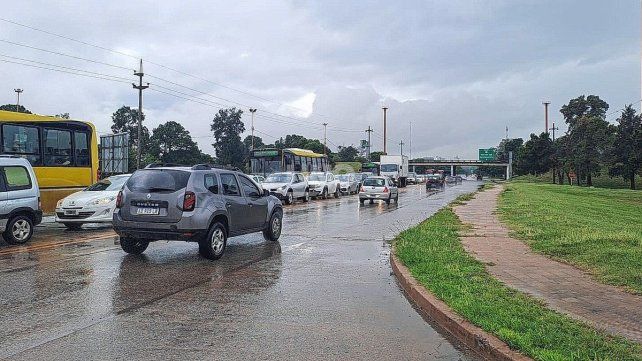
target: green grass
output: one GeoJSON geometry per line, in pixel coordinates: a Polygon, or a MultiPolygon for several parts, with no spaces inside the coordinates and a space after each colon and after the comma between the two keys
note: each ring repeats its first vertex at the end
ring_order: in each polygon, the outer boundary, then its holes
{"type": "Polygon", "coordinates": [[[602,282],[623,287],[633,293],[642,294],[642,191],[590,188],[528,183],[510,183],[500,197],[499,206],[500,216],[513,232],[516,237],[526,240],[534,250],[575,265],[594,274],[602,282]]]}
{"type": "MultiPolygon", "coordinates": [[[[622,177],[609,177],[606,173],[593,177],[593,186],[597,188],[624,189],[628,189],[630,185],[629,181],[625,181],[622,177]]],[[[552,183],[552,176],[551,172],[549,172],[537,176],[531,175],[514,176],[511,181],[515,182],[538,183],[552,183]]],[[[636,188],[642,188],[642,177],[636,175],[636,188]]],[[[567,178],[563,181],[567,182],[567,178]]]]}
{"type": "Polygon", "coordinates": [[[489,275],[485,270],[484,265],[467,254],[461,244],[457,234],[463,226],[450,208],[440,211],[419,225],[400,234],[394,245],[396,253],[417,280],[435,295],[446,303],[456,312],[481,328],[497,336],[511,347],[537,360],[642,360],[641,346],[617,337],[610,336],[547,308],[537,300],[507,287],[489,275]]]}

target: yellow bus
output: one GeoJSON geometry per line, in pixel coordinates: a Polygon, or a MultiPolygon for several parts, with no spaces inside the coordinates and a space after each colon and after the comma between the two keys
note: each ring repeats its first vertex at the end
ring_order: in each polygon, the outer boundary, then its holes
{"type": "Polygon", "coordinates": [[[95,128],[92,123],[46,116],[5,111],[0,111],[0,154],[8,154],[26,158],[32,164],[40,187],[42,207],[44,212],[54,212],[57,201],[74,192],[82,189],[96,182],[98,177],[99,162],[98,157],[98,145],[95,128]]]}
{"type": "Polygon", "coordinates": [[[266,176],[272,173],[289,171],[300,172],[307,174],[311,172],[322,171],[329,171],[328,158],[326,155],[316,153],[308,149],[290,148],[281,149],[273,148],[261,148],[253,151],[250,159],[251,163],[250,166],[251,174],[261,175],[266,176]]]}

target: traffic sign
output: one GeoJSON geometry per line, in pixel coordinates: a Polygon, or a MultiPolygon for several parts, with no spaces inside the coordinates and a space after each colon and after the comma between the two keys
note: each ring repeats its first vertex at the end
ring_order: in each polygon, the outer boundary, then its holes
{"type": "Polygon", "coordinates": [[[495,148],[490,148],[486,149],[479,149],[479,161],[495,161],[497,156],[495,148]]]}

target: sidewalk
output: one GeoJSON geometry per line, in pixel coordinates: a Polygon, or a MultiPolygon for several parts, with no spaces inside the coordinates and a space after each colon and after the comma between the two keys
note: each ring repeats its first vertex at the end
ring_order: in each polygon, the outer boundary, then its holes
{"type": "Polygon", "coordinates": [[[523,242],[510,237],[508,229],[500,222],[496,213],[498,197],[504,187],[498,186],[479,193],[465,205],[455,206],[454,211],[463,223],[471,225],[472,229],[460,237],[465,249],[474,257],[484,263],[491,274],[507,285],[545,301],[549,307],[586,322],[596,327],[627,338],[642,344],[642,297],[627,293],[615,287],[599,283],[589,275],[572,266],[548,258],[534,252],[523,242]]]}

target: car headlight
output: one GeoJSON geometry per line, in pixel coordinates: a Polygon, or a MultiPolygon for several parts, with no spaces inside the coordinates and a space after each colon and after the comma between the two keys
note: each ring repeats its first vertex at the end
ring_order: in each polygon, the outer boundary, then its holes
{"type": "Polygon", "coordinates": [[[60,208],[62,207],[63,199],[62,199],[58,201],[57,200],[56,208],[60,208]]]}
{"type": "Polygon", "coordinates": [[[100,198],[93,201],[88,204],[92,205],[104,205],[109,203],[115,200],[116,197],[112,196],[110,197],[100,198]]]}

